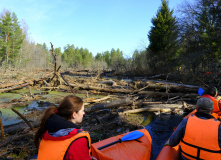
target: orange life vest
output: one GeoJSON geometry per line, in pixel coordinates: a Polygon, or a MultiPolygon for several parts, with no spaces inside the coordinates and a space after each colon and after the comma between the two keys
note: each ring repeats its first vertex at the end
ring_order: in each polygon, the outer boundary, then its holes
{"type": "Polygon", "coordinates": [[[219,104],[219,103],[221,99],[221,97],[219,96],[216,98],[209,95],[203,95],[202,97],[208,98],[212,100],[214,105],[214,113],[218,113],[216,114],[221,115],[221,110],[219,104]]]}
{"type": "Polygon", "coordinates": [[[214,119],[201,119],[195,116],[196,115],[191,115],[188,119],[187,121],[184,138],[180,141],[181,151],[182,155],[188,159],[193,160],[221,160],[221,151],[219,146],[218,137],[218,130],[220,123],[218,120],[214,119]]]}
{"type": "Polygon", "coordinates": [[[91,155],[91,141],[90,136],[88,132],[83,131],[68,139],[59,141],[46,140],[42,139],[40,143],[38,154],[38,160],[63,160],[68,149],[71,144],[76,140],[80,138],[84,137],[87,139],[89,151],[88,154],[91,155]]]}

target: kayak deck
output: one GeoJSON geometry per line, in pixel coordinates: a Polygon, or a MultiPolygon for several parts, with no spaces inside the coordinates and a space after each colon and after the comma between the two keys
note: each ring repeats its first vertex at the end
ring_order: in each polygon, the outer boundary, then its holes
{"type": "Polygon", "coordinates": [[[181,159],[179,145],[178,145],[174,147],[166,146],[165,145],[159,154],[156,160],[179,160],[181,159]]]}
{"type": "Polygon", "coordinates": [[[96,158],[98,159],[96,160],[118,160],[122,159],[139,160],[149,160],[151,155],[151,149],[152,141],[151,137],[149,133],[146,129],[139,129],[141,130],[136,130],[144,133],[144,135],[143,136],[135,140],[132,140],[114,144],[114,145],[108,147],[100,150],[96,149],[98,148],[105,145],[120,139],[120,138],[129,133],[127,133],[120,135],[115,136],[92,144],[92,156],[96,158]]]}

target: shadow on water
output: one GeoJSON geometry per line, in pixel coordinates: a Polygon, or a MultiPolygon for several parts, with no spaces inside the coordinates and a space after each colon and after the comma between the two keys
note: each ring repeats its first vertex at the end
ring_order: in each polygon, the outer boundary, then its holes
{"type": "Polygon", "coordinates": [[[163,147],[165,143],[173,132],[174,131],[174,127],[177,127],[181,121],[182,121],[183,117],[182,115],[174,115],[166,114],[162,114],[158,116],[150,123],[150,124],[145,127],[149,132],[152,138],[152,151],[151,160],[155,160],[163,147]]]}

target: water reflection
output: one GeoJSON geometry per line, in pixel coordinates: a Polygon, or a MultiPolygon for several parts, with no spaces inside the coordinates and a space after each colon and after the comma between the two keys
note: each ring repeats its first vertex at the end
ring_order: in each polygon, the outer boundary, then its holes
{"type": "MultiPolygon", "coordinates": [[[[0,109],[0,117],[2,121],[4,127],[5,126],[16,124],[22,122],[22,119],[15,113],[10,109],[12,108],[2,108],[4,109],[0,109]]],[[[18,106],[12,107],[20,113],[23,114],[23,115],[35,110],[43,110],[49,106],[51,106],[53,105],[49,102],[38,101],[34,101],[29,104],[25,106],[20,106],[20,105],[18,106]]]]}
{"type": "Polygon", "coordinates": [[[173,132],[174,131],[174,127],[177,127],[182,120],[183,118],[183,116],[179,115],[172,115],[166,114],[162,114],[158,116],[150,123],[150,124],[145,127],[149,132],[152,138],[152,151],[151,160],[154,160],[158,157],[157,156],[163,147],[165,143],[173,132]]]}

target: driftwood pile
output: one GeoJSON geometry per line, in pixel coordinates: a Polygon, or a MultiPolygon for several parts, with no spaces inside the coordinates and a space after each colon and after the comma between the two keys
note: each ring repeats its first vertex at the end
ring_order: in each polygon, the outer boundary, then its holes
{"type": "MultiPolygon", "coordinates": [[[[165,82],[161,82],[152,80],[138,80],[129,82],[122,80],[99,78],[99,76],[90,76],[87,72],[88,77],[82,77],[79,72],[61,71],[61,66],[58,66],[56,56],[53,49],[53,45],[51,43],[51,52],[54,58],[54,68],[53,72],[47,74],[43,77],[15,82],[9,82],[0,84],[0,93],[8,92],[24,87],[29,87],[30,91],[30,95],[34,101],[35,95],[31,95],[31,87],[37,87],[43,90],[55,90],[69,92],[72,94],[76,94],[79,92],[84,93],[87,97],[85,100],[84,98],[86,116],[84,118],[86,122],[83,125],[83,129],[92,131],[89,133],[98,132],[97,130],[104,131],[104,124],[110,122],[116,126],[122,127],[120,128],[116,128],[117,133],[127,131],[127,129],[121,129],[126,124],[121,120],[129,114],[147,112],[153,112],[156,114],[166,113],[175,114],[181,114],[186,111],[190,111],[194,109],[195,103],[199,96],[197,93],[199,87],[165,82]],[[102,98],[87,98],[89,94],[99,94],[106,95],[102,98]],[[96,124],[93,129],[90,128],[91,124],[92,123],[96,124]]],[[[1,136],[2,140],[0,144],[1,147],[6,145],[12,141],[23,137],[27,135],[33,135],[40,121],[30,122],[14,109],[11,109],[16,113],[27,123],[10,128],[4,129],[0,118],[1,136]],[[5,138],[5,134],[11,134],[21,130],[23,130],[22,135],[18,135],[13,138],[3,140],[5,138]],[[31,132],[28,132],[27,125],[29,126],[31,132]]],[[[101,138],[107,138],[112,135],[106,135],[107,136],[101,138]]]]}

